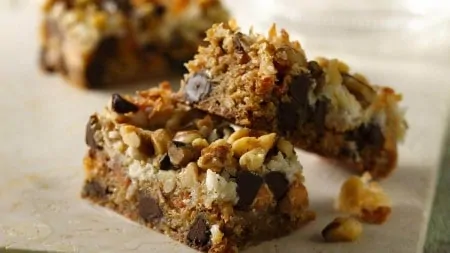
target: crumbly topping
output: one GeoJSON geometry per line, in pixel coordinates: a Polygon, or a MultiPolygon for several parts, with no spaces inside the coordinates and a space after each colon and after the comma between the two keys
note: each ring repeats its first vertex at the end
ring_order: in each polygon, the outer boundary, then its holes
{"type": "Polygon", "coordinates": [[[324,86],[317,96],[323,96],[329,99],[331,105],[330,112],[327,114],[325,123],[328,128],[340,131],[345,131],[355,129],[363,124],[375,123],[381,127],[383,134],[398,138],[399,142],[403,138],[407,128],[404,112],[398,105],[402,98],[401,95],[395,93],[391,88],[374,85],[369,83],[368,79],[359,73],[351,74],[350,69],[345,63],[336,59],[317,58],[317,61],[324,71],[326,75],[324,86]]]}
{"type": "Polygon", "coordinates": [[[170,88],[164,84],[159,88],[154,88],[143,92],[139,92],[134,96],[120,96],[121,109],[116,113],[111,102],[102,113],[94,115],[98,122],[95,126],[95,144],[100,145],[111,158],[109,165],[129,168],[127,173],[135,186],[143,187],[146,183],[156,182],[160,184],[162,194],[181,194],[187,190],[189,198],[185,200],[186,205],[203,205],[208,208],[215,204],[228,203],[235,205],[239,202],[238,181],[241,172],[251,172],[250,177],[256,177],[258,181],[266,180],[268,185],[263,184],[253,197],[254,207],[265,208],[274,204],[274,196],[282,197],[289,185],[299,184],[303,181],[302,168],[296,157],[292,144],[273,133],[258,132],[243,128],[236,131],[226,123],[174,102],[170,95],[170,88]],[[139,126],[133,125],[137,116],[147,119],[139,126]],[[272,175],[275,171],[279,174],[272,175]],[[171,126],[167,128],[169,121],[171,126]],[[134,110],[124,110],[129,108],[134,110]]]}
{"type": "MultiPolygon", "coordinates": [[[[227,24],[222,23],[213,25],[206,33],[207,46],[200,47],[194,59],[186,64],[190,74],[185,75],[185,80],[201,72],[208,78],[216,79],[233,80],[233,85],[227,85],[221,93],[230,94],[221,102],[224,115],[227,111],[234,110],[253,111],[259,113],[275,114],[277,101],[273,101],[270,95],[286,92],[279,88],[278,84],[288,82],[291,76],[295,76],[306,71],[306,59],[303,51],[299,43],[295,41],[291,42],[286,31],[282,30],[279,35],[274,25],[267,37],[252,31],[248,34],[243,34],[233,21],[227,24]],[[256,108],[252,101],[264,101],[264,105],[260,104],[261,108],[256,108]],[[284,75],[289,76],[284,80],[279,80],[281,68],[284,75]],[[235,73],[233,77],[230,73],[235,73]]],[[[242,122],[246,122],[246,117],[241,117],[242,122]]]]}
{"type": "Polygon", "coordinates": [[[207,32],[206,45],[199,48],[197,55],[185,65],[190,73],[185,75],[180,94],[188,102],[204,110],[209,110],[228,119],[233,119],[236,124],[244,126],[251,126],[255,125],[259,127],[277,122],[274,126],[268,126],[267,129],[293,130],[314,115],[316,124],[321,124],[328,129],[338,132],[352,131],[364,125],[379,124],[384,136],[388,136],[395,140],[401,140],[407,128],[404,117],[398,105],[402,97],[389,88],[373,85],[361,74],[351,73],[348,65],[336,59],[319,58],[314,61],[307,61],[305,54],[298,41],[290,40],[289,35],[285,30],[277,31],[275,24],[271,27],[267,36],[255,33],[252,29],[246,34],[241,32],[235,21],[231,21],[227,24],[221,23],[213,25],[207,32]],[[297,111],[299,118],[283,118],[283,111],[297,111]],[[323,121],[319,118],[324,117],[323,121]]]}

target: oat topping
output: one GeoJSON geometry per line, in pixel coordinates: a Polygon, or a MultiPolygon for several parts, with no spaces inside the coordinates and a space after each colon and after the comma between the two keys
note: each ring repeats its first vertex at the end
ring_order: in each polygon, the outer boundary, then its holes
{"type": "Polygon", "coordinates": [[[189,189],[190,201],[185,203],[195,205],[194,201],[210,209],[214,204],[227,203],[264,208],[282,200],[289,190],[289,185],[303,181],[301,166],[290,143],[274,133],[269,134],[242,128],[236,131],[218,120],[194,111],[185,106],[168,103],[171,99],[166,84],[162,84],[160,88],[138,93],[133,97],[114,94],[112,102],[103,112],[91,117],[100,121],[102,127],[91,127],[96,124],[91,121],[88,133],[98,135],[98,142],[107,144],[105,150],[114,161],[128,168],[128,174],[134,186],[150,181],[159,181],[162,194],[181,194],[185,189],[189,189]],[[262,183],[253,184],[254,192],[249,195],[245,189],[252,180],[245,181],[255,177],[262,183]],[[164,129],[162,122],[171,122],[173,130],[164,129]],[[141,118],[140,127],[135,126],[135,117],[141,118]]]}

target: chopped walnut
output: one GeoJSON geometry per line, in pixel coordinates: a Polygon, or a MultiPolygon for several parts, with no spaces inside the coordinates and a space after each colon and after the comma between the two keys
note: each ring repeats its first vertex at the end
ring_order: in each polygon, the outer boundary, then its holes
{"type": "Polygon", "coordinates": [[[137,133],[136,134],[137,129],[136,127],[129,125],[125,125],[120,127],[120,134],[122,137],[124,143],[131,147],[135,148],[139,148],[140,144],[140,139],[137,133]]]}
{"type": "Polygon", "coordinates": [[[275,132],[270,134],[262,135],[258,138],[254,137],[250,137],[246,136],[235,140],[232,144],[232,148],[234,155],[239,157],[248,152],[254,149],[258,148],[262,148],[266,153],[273,147],[275,143],[276,136],[275,132]]]}
{"type": "Polygon", "coordinates": [[[170,143],[171,139],[169,134],[166,130],[162,129],[155,130],[157,131],[151,132],[150,138],[151,136],[151,141],[153,145],[156,155],[161,155],[167,152],[168,144],[170,143]]]}
{"type": "Polygon", "coordinates": [[[361,235],[363,230],[362,225],[358,220],[351,217],[339,217],[335,219],[322,230],[322,235],[326,242],[349,242],[357,240],[361,235]]]}
{"type": "Polygon", "coordinates": [[[235,163],[235,159],[233,158],[233,154],[231,149],[231,145],[224,140],[223,139],[219,139],[208,146],[201,151],[201,155],[198,160],[198,164],[200,168],[205,169],[210,169],[216,172],[220,171],[224,168],[233,166],[235,163]]]}
{"type": "Polygon", "coordinates": [[[262,148],[255,148],[245,153],[240,157],[239,161],[240,167],[245,168],[250,171],[256,171],[261,170],[265,159],[266,153],[266,151],[262,148]]]}
{"type": "Polygon", "coordinates": [[[191,144],[194,140],[199,138],[203,138],[202,134],[198,131],[194,130],[189,130],[191,131],[181,131],[176,133],[173,139],[173,141],[180,142],[187,144],[191,144]]]}
{"type": "Polygon", "coordinates": [[[340,211],[355,215],[365,222],[377,224],[385,223],[391,212],[391,201],[387,194],[383,190],[376,182],[371,182],[371,177],[369,173],[365,173],[362,177],[352,176],[342,185],[338,200],[337,207],[340,211]]]}

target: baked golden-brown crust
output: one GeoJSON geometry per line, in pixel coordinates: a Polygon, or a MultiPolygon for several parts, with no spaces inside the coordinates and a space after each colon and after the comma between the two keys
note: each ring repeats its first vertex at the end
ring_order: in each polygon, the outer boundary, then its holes
{"type": "Polygon", "coordinates": [[[206,252],[217,253],[234,252],[265,240],[273,239],[287,234],[314,219],[314,213],[309,210],[308,193],[304,185],[302,170],[292,144],[276,134],[246,129],[234,130],[229,123],[178,103],[174,100],[168,83],[164,83],[159,87],[137,93],[133,96],[113,95],[110,103],[103,112],[92,115],[86,128],[86,144],[90,147],[84,161],[86,176],[82,196],[96,203],[114,210],[131,219],[163,233],[191,247],[206,252]]]}
{"type": "Polygon", "coordinates": [[[218,0],[65,0],[46,0],[42,8],[41,43],[40,62],[41,68],[47,72],[57,72],[64,76],[69,82],[81,87],[97,88],[107,84],[142,80],[152,76],[163,75],[172,72],[179,73],[183,69],[182,64],[193,56],[204,37],[204,31],[214,23],[226,20],[228,16],[227,12],[218,0]]]}
{"type": "Polygon", "coordinates": [[[352,73],[345,63],[336,59],[320,58],[314,61],[308,61],[299,42],[290,40],[288,33],[282,29],[279,34],[274,25],[270,30],[267,37],[251,31],[247,34],[242,33],[234,21],[214,25],[207,32],[206,45],[200,47],[194,58],[186,64],[188,72],[185,76],[177,98],[200,110],[223,117],[241,126],[282,134],[301,148],[351,165],[359,171],[369,171],[376,178],[384,178],[396,167],[397,157],[397,143],[403,139],[407,126],[403,116],[403,111],[397,106],[402,97],[390,88],[373,85],[363,75],[352,73]]]}

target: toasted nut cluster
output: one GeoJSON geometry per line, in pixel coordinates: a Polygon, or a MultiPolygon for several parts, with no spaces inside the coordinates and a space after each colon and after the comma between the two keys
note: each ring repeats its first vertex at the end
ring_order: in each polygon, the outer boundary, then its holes
{"type": "Polygon", "coordinates": [[[247,136],[252,132],[247,129],[241,129],[230,136],[228,142],[232,144],[232,150],[235,157],[239,157],[239,163],[241,167],[252,171],[256,171],[262,168],[265,158],[270,149],[274,146],[276,139],[276,133],[266,134],[259,137],[253,137],[247,136]],[[231,143],[230,139],[234,140],[231,143]]]}
{"type": "Polygon", "coordinates": [[[213,129],[213,127],[214,123],[210,116],[207,116],[202,119],[196,121],[196,125],[200,132],[203,136],[209,136],[213,129]]]}
{"type": "Polygon", "coordinates": [[[193,130],[189,130],[191,131],[183,131],[177,132],[173,138],[173,141],[179,142],[187,144],[191,144],[194,140],[201,138],[203,138],[203,136],[199,131],[193,130]]]}
{"type": "Polygon", "coordinates": [[[131,125],[125,125],[120,127],[120,134],[122,137],[123,142],[127,145],[134,148],[139,148],[139,147],[141,143],[140,139],[137,133],[137,128],[131,125]]]}
{"type": "Polygon", "coordinates": [[[164,129],[158,129],[158,130],[151,132],[150,136],[156,155],[162,155],[166,153],[167,152],[168,144],[171,140],[171,137],[169,133],[164,129]]]}
{"type": "Polygon", "coordinates": [[[354,241],[358,239],[362,233],[363,228],[361,223],[357,220],[351,217],[339,217],[335,219],[322,230],[322,235],[326,242],[349,242],[354,241]]]}
{"type": "Polygon", "coordinates": [[[347,64],[341,61],[334,59],[330,60],[325,58],[318,58],[317,61],[319,65],[326,69],[327,77],[327,83],[334,84],[341,84],[345,86],[350,93],[354,95],[357,100],[365,107],[374,101],[376,96],[376,92],[369,84],[366,78],[360,74],[350,75],[350,69],[347,64]]]}
{"type": "Polygon", "coordinates": [[[227,167],[231,167],[235,164],[235,160],[232,152],[231,145],[223,139],[219,139],[208,146],[201,151],[201,155],[198,160],[198,164],[200,168],[205,169],[210,169],[216,172],[220,172],[223,168],[227,167]]]}
{"type": "Polygon", "coordinates": [[[239,159],[239,163],[241,167],[251,171],[256,171],[262,168],[263,162],[264,164],[265,157],[267,153],[265,149],[260,147],[253,149],[243,154],[239,159]]]}
{"type": "Polygon", "coordinates": [[[193,148],[190,144],[186,144],[182,142],[179,142],[173,141],[169,144],[168,149],[168,155],[172,164],[179,167],[182,167],[186,165],[190,162],[198,158],[198,154],[197,150],[193,148]]]}
{"type": "Polygon", "coordinates": [[[293,157],[295,154],[294,147],[291,142],[290,142],[283,138],[280,138],[277,143],[277,147],[285,156],[289,158],[289,157],[293,157]]]}
{"type": "Polygon", "coordinates": [[[390,199],[376,182],[371,182],[371,178],[370,174],[366,173],[361,177],[353,176],[342,184],[339,196],[337,206],[340,211],[355,215],[364,221],[370,223],[380,224],[385,222],[391,213],[391,203],[390,199]]]}

